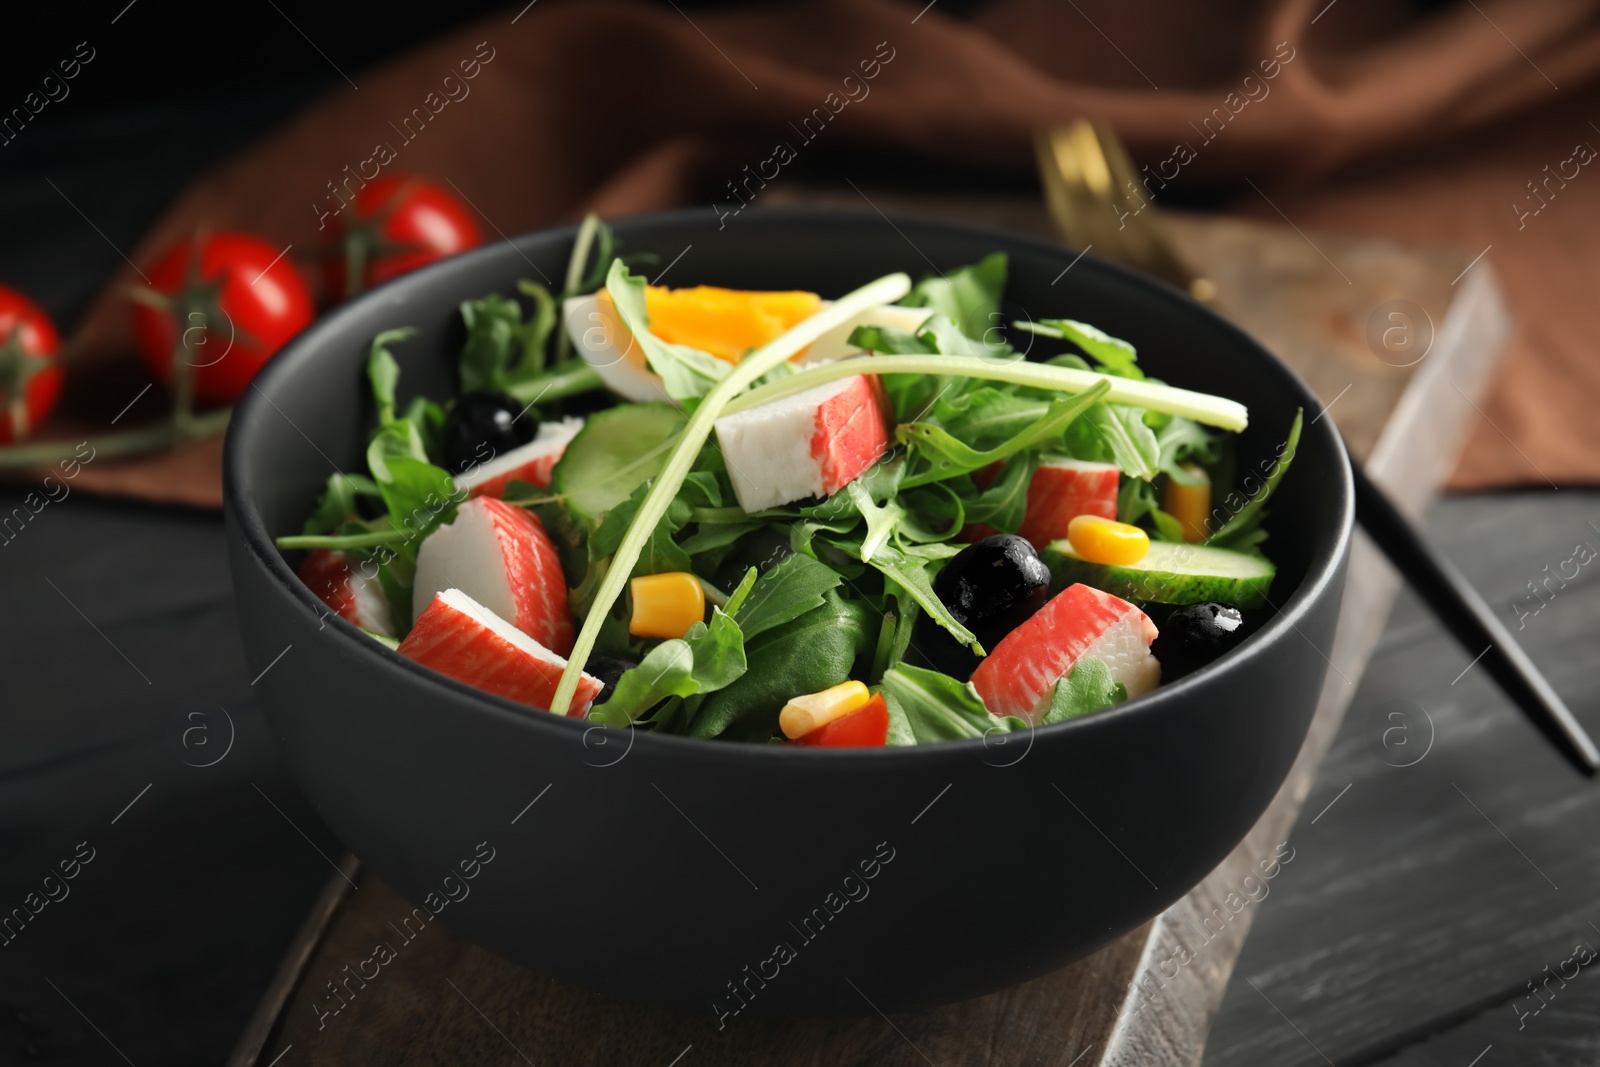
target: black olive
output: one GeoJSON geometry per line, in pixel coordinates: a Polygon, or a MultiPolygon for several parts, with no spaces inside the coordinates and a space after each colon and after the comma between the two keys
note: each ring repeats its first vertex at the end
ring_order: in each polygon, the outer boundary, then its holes
{"type": "Polygon", "coordinates": [[[1206,603],[1179,608],[1169,616],[1151,647],[1152,652],[1161,664],[1163,681],[1170,681],[1194,672],[1237,646],[1249,630],[1238,608],[1216,603],[1206,603]]]}
{"type": "MultiPolygon", "coordinates": [[[[968,546],[948,562],[934,582],[934,592],[957,620],[968,627],[987,651],[992,651],[999,641],[1039,610],[1050,597],[1050,572],[1029,542],[1019,536],[1001,534],[986,537],[968,546]]],[[[981,659],[959,644],[942,628],[924,615],[913,632],[913,643],[920,659],[936,669],[962,679],[969,677],[981,659]]]]}
{"type": "Polygon", "coordinates": [[[537,432],[538,420],[531,414],[523,414],[526,406],[507,394],[491,391],[481,391],[460,395],[447,418],[442,435],[442,451],[447,468],[453,473],[460,473],[475,464],[481,464],[531,441],[537,432]]]}
{"type": "Polygon", "coordinates": [[[712,583],[730,595],[743,580],[753,565],[761,575],[792,553],[787,530],[764,527],[746,535],[737,542],[712,573],[712,583]]]}
{"type": "Polygon", "coordinates": [[[584,667],[584,671],[603,682],[603,688],[593,701],[594,706],[598,707],[612,698],[618,681],[625,672],[637,666],[637,664],[620,657],[597,654],[590,656],[584,667]]]}
{"type": "Polygon", "coordinates": [[[1050,572],[1027,539],[1014,535],[996,534],[973,543],[949,561],[934,583],[934,591],[960,621],[970,628],[986,648],[990,648],[1042,607],[1049,598],[1050,572]]]}

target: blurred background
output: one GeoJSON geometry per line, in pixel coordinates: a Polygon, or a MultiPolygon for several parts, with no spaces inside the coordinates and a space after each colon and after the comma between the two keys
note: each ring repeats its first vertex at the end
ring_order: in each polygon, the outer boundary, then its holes
{"type": "MultiPolygon", "coordinates": [[[[1117,258],[1123,213],[1217,303],[1302,371],[1359,454],[1481,590],[1590,730],[1600,730],[1593,651],[1600,601],[1577,547],[1600,544],[1600,362],[1597,358],[1600,179],[1586,172],[1600,142],[1600,9],[1579,0],[1104,2],[575,3],[395,5],[119,0],[8,11],[0,104],[0,285],[31,299],[61,333],[62,397],[37,436],[61,441],[160,421],[165,401],[134,357],[127,288],[172,243],[202,226],[241,227],[280,247],[320,289],[318,208],[339,176],[387,137],[403,146],[393,168],[449,182],[489,240],[601,214],[691,206],[721,215],[751,207],[811,203],[952,217],[1061,239],[1062,210],[1051,212],[1034,137],[1092,119],[1125,141],[1141,187],[1102,213],[1099,255],[1117,258]],[[391,129],[484,41],[491,53],[471,89],[411,144],[391,129]],[[866,57],[890,55],[863,98],[825,105],[866,57]],[[741,185],[778,142],[803,147],[775,180],[741,185]],[[814,144],[794,126],[821,105],[839,117],[814,144]]],[[[342,851],[280,766],[237,641],[217,496],[215,439],[126,463],[98,462],[0,542],[0,913],[22,904],[65,859],[83,863],[66,896],[0,944],[0,1063],[223,1063],[227,1060],[342,851]]],[[[1209,969],[1188,1031],[1204,1064],[1600,1064],[1600,987],[1585,970],[1600,939],[1600,803],[1366,548],[1345,644],[1329,653],[1349,686],[1279,815],[1297,856],[1248,913],[1243,950],[1209,969]]],[[[0,517],[22,506],[41,476],[29,467],[4,471],[0,517]]],[[[373,1043],[368,1062],[400,1062],[373,1043]]]]}

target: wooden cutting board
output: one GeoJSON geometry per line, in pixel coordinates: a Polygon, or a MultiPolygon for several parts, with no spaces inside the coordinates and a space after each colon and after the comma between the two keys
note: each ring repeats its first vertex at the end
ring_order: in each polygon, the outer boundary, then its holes
{"type": "MultiPolygon", "coordinates": [[[[503,960],[433,923],[409,941],[397,925],[411,906],[349,857],[314,906],[229,1063],[237,1066],[285,1064],[639,1064],[674,1067],[744,1064],[1034,1064],[1074,1067],[1194,1065],[1254,914],[1241,882],[1289,838],[1317,767],[1332,740],[1388,613],[1398,579],[1358,533],[1338,637],[1325,652],[1331,667],[1307,742],[1286,782],[1248,837],[1201,885],[1154,920],[1085,959],[1028,983],[971,1001],[890,1017],[792,1022],[741,1020],[720,1032],[713,1017],[629,1003],[568,986],[503,960]],[[369,982],[357,976],[382,942],[394,956],[369,982]]],[[[1169,216],[1174,243],[1217,287],[1216,306],[1289,362],[1313,386],[1352,448],[1372,476],[1416,515],[1447,476],[1476,412],[1474,403],[1511,329],[1491,269],[1467,252],[1342,239],[1225,217],[1169,216]]],[[[773,188],[768,199],[928,215],[1050,237],[1044,210],[1031,200],[918,198],[773,188]]]]}

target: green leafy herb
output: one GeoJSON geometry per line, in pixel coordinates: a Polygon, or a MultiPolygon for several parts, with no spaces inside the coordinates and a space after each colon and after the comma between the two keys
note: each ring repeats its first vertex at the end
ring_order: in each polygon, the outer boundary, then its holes
{"type": "Polygon", "coordinates": [[[794,694],[817,692],[848,680],[858,659],[869,650],[877,629],[877,618],[862,601],[842,597],[836,589],[828,590],[817,607],[746,640],[747,671],[729,685],[704,697],[686,732],[697,737],[727,736],[731,739],[764,740],[776,732],[778,712],[794,694]]]}
{"type": "Polygon", "coordinates": [[[1076,662],[1071,672],[1057,681],[1052,693],[1051,704],[1042,721],[1046,725],[1094,713],[1124,702],[1127,698],[1126,686],[1113,680],[1108,666],[1099,658],[1092,656],[1082,656],[1076,662]]]}
{"type": "Polygon", "coordinates": [[[381,496],[378,487],[369,477],[341,474],[330,475],[316,508],[304,524],[302,533],[306,535],[322,535],[338,530],[351,518],[360,518],[360,499],[381,496]]]}
{"type": "MultiPolygon", "coordinates": [[[[896,429],[897,438],[913,448],[928,461],[927,469],[906,477],[904,484],[907,488],[978,470],[1014,454],[1056,440],[1078,417],[1104,409],[1097,406],[1110,389],[1109,383],[1102,381],[1078,395],[1052,403],[1043,417],[1017,432],[1010,440],[985,451],[975,450],[940,427],[925,423],[906,423],[896,429]]],[[[1153,433],[1149,438],[1153,447],[1153,433]]]]}
{"type": "Polygon", "coordinates": [[[781,560],[759,577],[737,613],[737,620],[748,640],[784,625],[805,614],[822,606],[825,595],[844,582],[838,571],[806,555],[796,553],[781,560]]]}
{"type": "Polygon", "coordinates": [[[381,332],[374,337],[370,345],[367,374],[373,393],[377,410],[379,427],[386,427],[396,420],[396,391],[400,374],[398,364],[389,350],[389,346],[409,338],[417,332],[414,328],[406,327],[381,332]]]}
{"type": "Polygon", "coordinates": [[[1007,256],[996,252],[973,265],[962,267],[936,277],[926,277],[914,287],[909,295],[900,301],[903,306],[932,308],[952,321],[965,337],[982,342],[991,329],[1000,323],[1000,302],[1007,276],[1007,256]]]}
{"type": "Polygon", "coordinates": [[[686,697],[718,690],[734,682],[745,674],[747,666],[743,635],[734,620],[721,610],[714,608],[711,624],[696,623],[683,638],[666,640],[651,650],[639,664],[622,675],[611,698],[592,712],[590,718],[607,725],[623,726],[638,719],[662,701],[672,697],[686,697]]]}
{"type": "Polygon", "coordinates": [[[885,673],[881,684],[883,693],[891,709],[891,725],[896,713],[903,716],[917,744],[946,740],[980,738],[992,733],[1004,733],[1027,728],[1027,721],[1017,717],[999,717],[991,714],[970,682],[963,683],[945,674],[901,663],[885,673]]]}
{"type": "MultiPolygon", "coordinates": [[[[1246,503],[1205,542],[1208,546],[1247,551],[1259,545],[1268,536],[1260,525],[1265,516],[1264,507],[1286,474],[1296,454],[1303,424],[1303,409],[1298,409],[1286,438],[1260,491],[1252,494],[1246,503]]],[[[1227,500],[1233,499],[1236,494],[1230,494],[1227,500]]]]}
{"type": "Polygon", "coordinates": [[[1035,322],[1015,322],[1015,327],[1040,335],[1070,341],[1091,357],[1105,373],[1133,379],[1142,379],[1146,376],[1137,365],[1136,348],[1127,342],[1110,336],[1092,325],[1069,319],[1042,319],[1035,322]]]}

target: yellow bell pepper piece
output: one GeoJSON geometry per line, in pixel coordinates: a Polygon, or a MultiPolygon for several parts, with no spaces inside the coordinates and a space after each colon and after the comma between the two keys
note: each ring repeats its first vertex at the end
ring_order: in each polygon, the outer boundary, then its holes
{"type": "Polygon", "coordinates": [[[1197,464],[1187,463],[1181,466],[1185,472],[1203,480],[1200,484],[1186,485],[1169,478],[1163,497],[1163,509],[1174,517],[1182,525],[1184,541],[1191,543],[1204,542],[1209,536],[1208,518],[1211,507],[1211,486],[1205,470],[1197,464]]]}
{"type": "Polygon", "coordinates": [[[638,637],[680,638],[696,623],[705,620],[705,592],[698,578],[689,572],[668,572],[633,578],[630,583],[632,610],[629,632],[638,637]]]}

